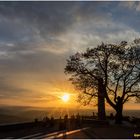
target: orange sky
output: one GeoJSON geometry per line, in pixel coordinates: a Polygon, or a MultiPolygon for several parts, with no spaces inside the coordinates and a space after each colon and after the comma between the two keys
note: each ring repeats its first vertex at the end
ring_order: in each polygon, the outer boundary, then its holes
{"type": "MultiPolygon", "coordinates": [[[[37,107],[53,107],[58,106],[81,107],[76,101],[78,92],[75,90],[68,80],[68,76],[64,74],[64,69],[66,65],[66,60],[69,56],[78,52],[84,51],[89,47],[96,46],[102,42],[119,42],[123,40],[130,41],[140,36],[139,20],[140,14],[140,2],[114,2],[88,2],[84,1],[74,2],[51,2],[47,1],[41,2],[29,2],[31,3],[15,1],[10,3],[0,2],[0,79],[0,105],[36,106],[37,107]],[[60,98],[65,92],[70,94],[70,99],[68,103],[64,103],[60,98]]],[[[125,109],[139,109],[140,105],[131,103],[125,105],[125,109]]]]}

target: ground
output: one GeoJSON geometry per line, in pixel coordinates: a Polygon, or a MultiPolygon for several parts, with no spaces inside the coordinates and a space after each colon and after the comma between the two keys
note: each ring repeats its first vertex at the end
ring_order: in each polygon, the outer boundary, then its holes
{"type": "Polygon", "coordinates": [[[57,125],[53,125],[55,126],[51,128],[46,126],[37,126],[30,128],[24,128],[20,130],[14,130],[2,132],[0,132],[0,138],[11,139],[43,139],[48,138],[53,139],[57,138],[62,139],[60,138],[71,139],[95,139],[93,138],[102,139],[104,138],[109,139],[121,139],[119,138],[126,139],[135,138],[140,138],[140,137],[137,137],[136,136],[136,135],[138,136],[140,133],[140,128],[133,125],[126,123],[124,123],[121,125],[112,124],[86,123],[78,127],[76,127],[72,129],[63,130],[59,130],[57,129],[57,125]],[[133,136],[135,135],[135,137],[133,136]]]}

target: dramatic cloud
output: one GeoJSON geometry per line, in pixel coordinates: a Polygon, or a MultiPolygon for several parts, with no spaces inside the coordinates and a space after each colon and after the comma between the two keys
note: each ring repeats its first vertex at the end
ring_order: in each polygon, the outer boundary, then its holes
{"type": "Polygon", "coordinates": [[[41,102],[47,106],[48,106],[46,102],[54,100],[58,100],[59,93],[67,91],[74,92],[71,85],[67,82],[67,78],[64,74],[64,68],[66,63],[66,59],[72,54],[78,51],[83,51],[88,47],[93,47],[102,42],[118,42],[122,40],[129,41],[140,36],[140,30],[139,26],[140,22],[139,17],[140,2],[96,2],[92,1],[88,2],[84,1],[70,2],[51,2],[47,1],[41,2],[37,1],[31,2],[10,2],[0,2],[0,74],[0,97],[3,104],[7,104],[9,98],[14,105],[14,100],[18,99],[18,104],[25,102],[25,104],[32,104],[36,102],[41,106],[41,102]]]}

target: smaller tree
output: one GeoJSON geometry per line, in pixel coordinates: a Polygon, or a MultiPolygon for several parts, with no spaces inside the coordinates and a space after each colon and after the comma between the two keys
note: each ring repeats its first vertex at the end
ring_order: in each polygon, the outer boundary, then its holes
{"type": "Polygon", "coordinates": [[[88,65],[87,67],[88,61],[86,63],[86,59],[85,59],[83,54],[78,53],[74,54],[76,55],[70,56],[69,60],[67,60],[67,65],[65,69],[65,73],[72,74],[70,79],[68,80],[72,81],[72,84],[79,90],[83,92],[81,93],[84,93],[79,95],[79,100],[77,100],[85,105],[89,104],[93,99],[97,99],[98,96],[98,118],[101,120],[105,120],[106,117],[105,112],[105,101],[102,85],[102,80],[101,75],[97,75],[97,72],[93,73],[92,70],[91,71],[88,65]]]}

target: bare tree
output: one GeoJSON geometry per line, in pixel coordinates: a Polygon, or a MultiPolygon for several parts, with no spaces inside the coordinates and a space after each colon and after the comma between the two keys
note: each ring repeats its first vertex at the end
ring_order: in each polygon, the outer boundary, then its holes
{"type": "Polygon", "coordinates": [[[102,43],[102,44],[96,47],[91,49],[87,49],[85,53],[77,53],[69,58],[67,61],[67,64],[65,70],[66,73],[71,74],[71,78],[70,79],[75,86],[80,90],[83,96],[82,97],[88,96],[88,99],[83,102],[88,103],[93,99],[93,98],[98,97],[98,113],[103,114],[105,115],[105,111],[104,98],[105,98],[107,102],[116,112],[116,123],[121,123],[122,119],[123,104],[127,102],[131,98],[135,97],[140,98],[140,84],[139,86],[140,78],[140,53],[139,44],[134,42],[130,45],[125,41],[123,41],[119,44],[106,44],[102,43]]]}

